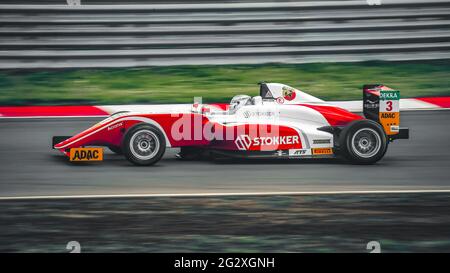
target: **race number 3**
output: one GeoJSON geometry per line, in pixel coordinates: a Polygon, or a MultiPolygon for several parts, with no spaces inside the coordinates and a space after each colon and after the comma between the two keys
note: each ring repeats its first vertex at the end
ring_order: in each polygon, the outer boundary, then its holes
{"type": "Polygon", "coordinates": [[[392,108],[393,102],[391,101],[387,101],[386,104],[387,105],[386,110],[387,111],[389,112],[392,111],[393,107],[392,108]]]}
{"type": "Polygon", "coordinates": [[[385,131],[389,135],[393,135],[399,133],[399,125],[400,121],[399,117],[400,115],[399,111],[400,93],[399,91],[391,90],[380,90],[379,114],[379,119],[385,131]]]}

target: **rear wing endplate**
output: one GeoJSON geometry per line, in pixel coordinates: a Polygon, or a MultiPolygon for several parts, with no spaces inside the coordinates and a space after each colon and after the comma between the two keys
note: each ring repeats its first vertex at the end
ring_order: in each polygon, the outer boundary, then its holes
{"type": "Polygon", "coordinates": [[[404,136],[409,135],[404,129],[400,130],[400,91],[392,89],[381,84],[375,84],[373,85],[364,85],[363,90],[363,106],[364,116],[368,119],[376,121],[382,125],[386,135],[391,136],[399,135],[401,131],[402,131],[401,135],[397,137],[392,137],[392,139],[404,138],[404,136]]]}

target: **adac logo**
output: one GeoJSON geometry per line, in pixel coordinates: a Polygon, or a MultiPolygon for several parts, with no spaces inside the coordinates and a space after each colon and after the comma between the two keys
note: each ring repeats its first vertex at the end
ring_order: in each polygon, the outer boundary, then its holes
{"type": "Polygon", "coordinates": [[[103,149],[101,148],[72,148],[74,149],[70,149],[70,161],[102,161],[103,159],[103,149]]]}
{"type": "Polygon", "coordinates": [[[388,118],[391,119],[395,119],[397,117],[397,113],[393,112],[394,113],[382,112],[384,113],[380,113],[381,117],[381,118],[388,119],[388,118]]]}

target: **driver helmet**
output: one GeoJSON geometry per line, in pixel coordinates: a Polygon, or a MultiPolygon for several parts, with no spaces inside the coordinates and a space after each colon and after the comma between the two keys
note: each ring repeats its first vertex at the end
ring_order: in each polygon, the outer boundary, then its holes
{"type": "Polygon", "coordinates": [[[237,95],[233,97],[230,103],[230,111],[233,112],[234,112],[241,107],[245,105],[251,104],[251,97],[247,95],[237,95]]]}

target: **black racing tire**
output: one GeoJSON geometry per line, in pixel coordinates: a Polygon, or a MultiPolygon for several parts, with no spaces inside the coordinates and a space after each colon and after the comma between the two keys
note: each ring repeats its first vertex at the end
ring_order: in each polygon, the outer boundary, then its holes
{"type": "Polygon", "coordinates": [[[114,153],[118,155],[122,155],[123,153],[122,149],[120,148],[122,147],[116,146],[108,146],[109,149],[114,153]]]}
{"type": "Polygon", "coordinates": [[[388,143],[387,137],[381,125],[371,120],[360,120],[352,122],[343,129],[339,137],[339,141],[340,151],[343,156],[351,162],[355,164],[363,164],[361,165],[373,164],[382,159],[386,152],[387,151],[388,143]]]}
{"type": "Polygon", "coordinates": [[[136,165],[141,166],[147,166],[152,165],[159,161],[165,152],[166,146],[165,136],[158,128],[152,125],[141,123],[130,128],[125,135],[122,145],[122,150],[127,160],[136,165]]]}

